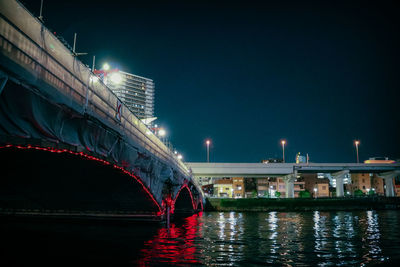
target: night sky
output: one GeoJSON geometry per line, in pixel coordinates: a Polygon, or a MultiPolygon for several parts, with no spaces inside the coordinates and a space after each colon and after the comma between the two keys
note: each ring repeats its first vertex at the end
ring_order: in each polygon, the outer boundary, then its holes
{"type": "MultiPolygon", "coordinates": [[[[296,153],[309,154],[311,162],[356,162],[354,140],[360,139],[360,161],[377,156],[387,156],[393,159],[400,159],[399,65],[400,61],[400,17],[394,1],[377,1],[370,3],[363,1],[286,1],[244,2],[184,1],[57,1],[44,0],[43,14],[46,27],[65,38],[72,46],[74,31],[78,34],[77,51],[90,53],[80,58],[88,65],[92,65],[92,56],[96,54],[96,68],[106,62],[122,70],[153,79],[156,85],[155,115],[158,123],[167,129],[169,139],[188,162],[206,161],[206,138],[212,139],[210,161],[221,162],[259,162],[263,159],[282,157],[281,138],[287,141],[285,152],[287,162],[294,162],[296,153]]],[[[39,15],[40,0],[25,0],[24,3],[33,14],[39,15]]]]}

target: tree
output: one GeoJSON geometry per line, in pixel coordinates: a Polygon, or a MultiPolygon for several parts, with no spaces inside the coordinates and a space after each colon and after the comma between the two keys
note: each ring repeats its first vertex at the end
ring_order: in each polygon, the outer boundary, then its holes
{"type": "Polygon", "coordinates": [[[275,197],[279,198],[281,195],[282,194],[278,191],[275,191],[275,197]]]}
{"type": "Polygon", "coordinates": [[[309,191],[307,190],[303,190],[305,191],[300,191],[299,193],[299,197],[302,198],[311,198],[311,195],[309,191]]]}
{"type": "Polygon", "coordinates": [[[354,191],[354,196],[363,196],[364,194],[364,192],[362,190],[358,189],[354,191]]]}
{"type": "Polygon", "coordinates": [[[268,191],[265,191],[263,195],[263,196],[267,198],[270,197],[268,191]]]}
{"type": "Polygon", "coordinates": [[[257,197],[257,191],[255,190],[252,191],[252,196],[253,198],[257,197]]]}

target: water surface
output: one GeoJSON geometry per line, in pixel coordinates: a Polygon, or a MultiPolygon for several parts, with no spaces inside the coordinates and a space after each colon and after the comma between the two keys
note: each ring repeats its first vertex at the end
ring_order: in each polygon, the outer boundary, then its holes
{"type": "Polygon", "coordinates": [[[260,213],[222,212],[204,212],[173,223],[169,230],[159,223],[148,223],[83,221],[18,220],[0,219],[1,244],[0,265],[15,266],[30,265],[34,263],[56,265],[66,264],[71,265],[85,264],[114,266],[118,265],[129,266],[187,266],[191,265],[210,266],[350,266],[392,264],[400,261],[400,211],[378,211],[326,212],[272,212],[260,213]]]}

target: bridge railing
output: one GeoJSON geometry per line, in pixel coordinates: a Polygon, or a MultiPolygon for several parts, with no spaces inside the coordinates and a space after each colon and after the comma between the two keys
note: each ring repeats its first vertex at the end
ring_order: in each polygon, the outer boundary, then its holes
{"type": "Polygon", "coordinates": [[[4,40],[0,45],[6,52],[11,49],[10,44],[18,50],[14,60],[19,60],[29,72],[58,90],[65,98],[69,105],[82,113],[87,113],[98,119],[127,138],[133,140],[163,161],[176,166],[184,175],[189,176],[188,169],[159,138],[158,138],[123,104],[120,120],[116,116],[118,98],[104,83],[93,74],[89,68],[76,58],[67,47],[62,44],[55,35],[51,32],[21,4],[13,0],[0,0],[0,35],[4,40]]]}

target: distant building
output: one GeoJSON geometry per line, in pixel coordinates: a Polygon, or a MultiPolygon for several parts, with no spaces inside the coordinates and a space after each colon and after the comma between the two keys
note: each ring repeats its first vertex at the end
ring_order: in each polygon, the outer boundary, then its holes
{"type": "Polygon", "coordinates": [[[154,96],[155,88],[153,80],[143,77],[118,70],[113,70],[106,72],[105,78],[104,76],[104,81],[107,85],[121,100],[139,119],[143,119],[150,118],[154,117],[154,96]]]}
{"type": "Polygon", "coordinates": [[[305,190],[309,191],[311,195],[315,198],[316,197],[328,197],[330,196],[329,191],[329,187],[330,181],[329,179],[324,177],[325,176],[319,176],[322,178],[318,178],[318,174],[302,174],[301,176],[305,183],[305,190]]]}
{"type": "Polygon", "coordinates": [[[232,178],[233,196],[235,198],[241,198],[245,197],[245,193],[244,178],[242,177],[234,177],[232,178]]]}
{"type": "Polygon", "coordinates": [[[306,163],[308,162],[308,153],[306,158],[306,156],[304,156],[300,155],[300,152],[298,152],[296,156],[295,161],[297,164],[300,163],[306,163]]]}
{"type": "MultiPolygon", "coordinates": [[[[286,184],[283,178],[275,177],[271,177],[267,179],[261,179],[260,183],[264,180],[269,183],[267,185],[264,190],[268,190],[268,191],[271,196],[271,197],[275,197],[275,192],[279,192],[281,194],[280,197],[286,197],[286,184]]],[[[299,193],[300,191],[304,191],[305,185],[304,187],[305,182],[301,179],[296,179],[294,182],[294,198],[299,197],[299,193]]],[[[259,190],[265,188],[263,187],[259,187],[259,190]]]]}
{"type": "Polygon", "coordinates": [[[395,185],[395,193],[397,197],[400,197],[400,185],[395,185]]]}
{"type": "Polygon", "coordinates": [[[233,194],[233,183],[232,178],[221,178],[223,179],[216,180],[214,183],[213,192],[214,190],[214,196],[219,197],[225,197],[232,198],[233,194]]]}
{"type": "Polygon", "coordinates": [[[275,178],[270,178],[269,181],[268,185],[271,191],[271,196],[274,197],[276,191],[281,193],[281,197],[284,198],[286,195],[286,190],[285,183],[282,178],[277,178],[273,177],[275,178]]]}
{"type": "Polygon", "coordinates": [[[257,178],[256,181],[257,186],[257,190],[258,196],[265,196],[271,194],[269,186],[269,182],[268,178],[257,178]]]}
{"type": "Polygon", "coordinates": [[[375,193],[378,195],[384,196],[385,195],[384,188],[384,180],[376,175],[377,174],[373,174],[373,176],[371,178],[371,184],[372,190],[375,190],[375,193]]]}
{"type": "Polygon", "coordinates": [[[304,179],[300,177],[301,178],[296,179],[294,183],[294,198],[299,197],[300,191],[305,191],[305,183],[304,179]]]}
{"type": "Polygon", "coordinates": [[[213,178],[207,177],[199,177],[195,178],[197,182],[200,186],[212,184],[213,182],[213,178]]]}
{"type": "Polygon", "coordinates": [[[250,198],[254,196],[255,192],[257,192],[257,183],[256,185],[257,178],[248,178],[244,179],[245,192],[245,196],[246,198],[250,198]]]}
{"type": "Polygon", "coordinates": [[[370,189],[371,191],[372,186],[371,185],[371,179],[369,173],[352,173],[351,176],[352,183],[351,190],[351,194],[355,193],[353,192],[359,189],[362,190],[363,193],[367,194],[370,189]]]}

